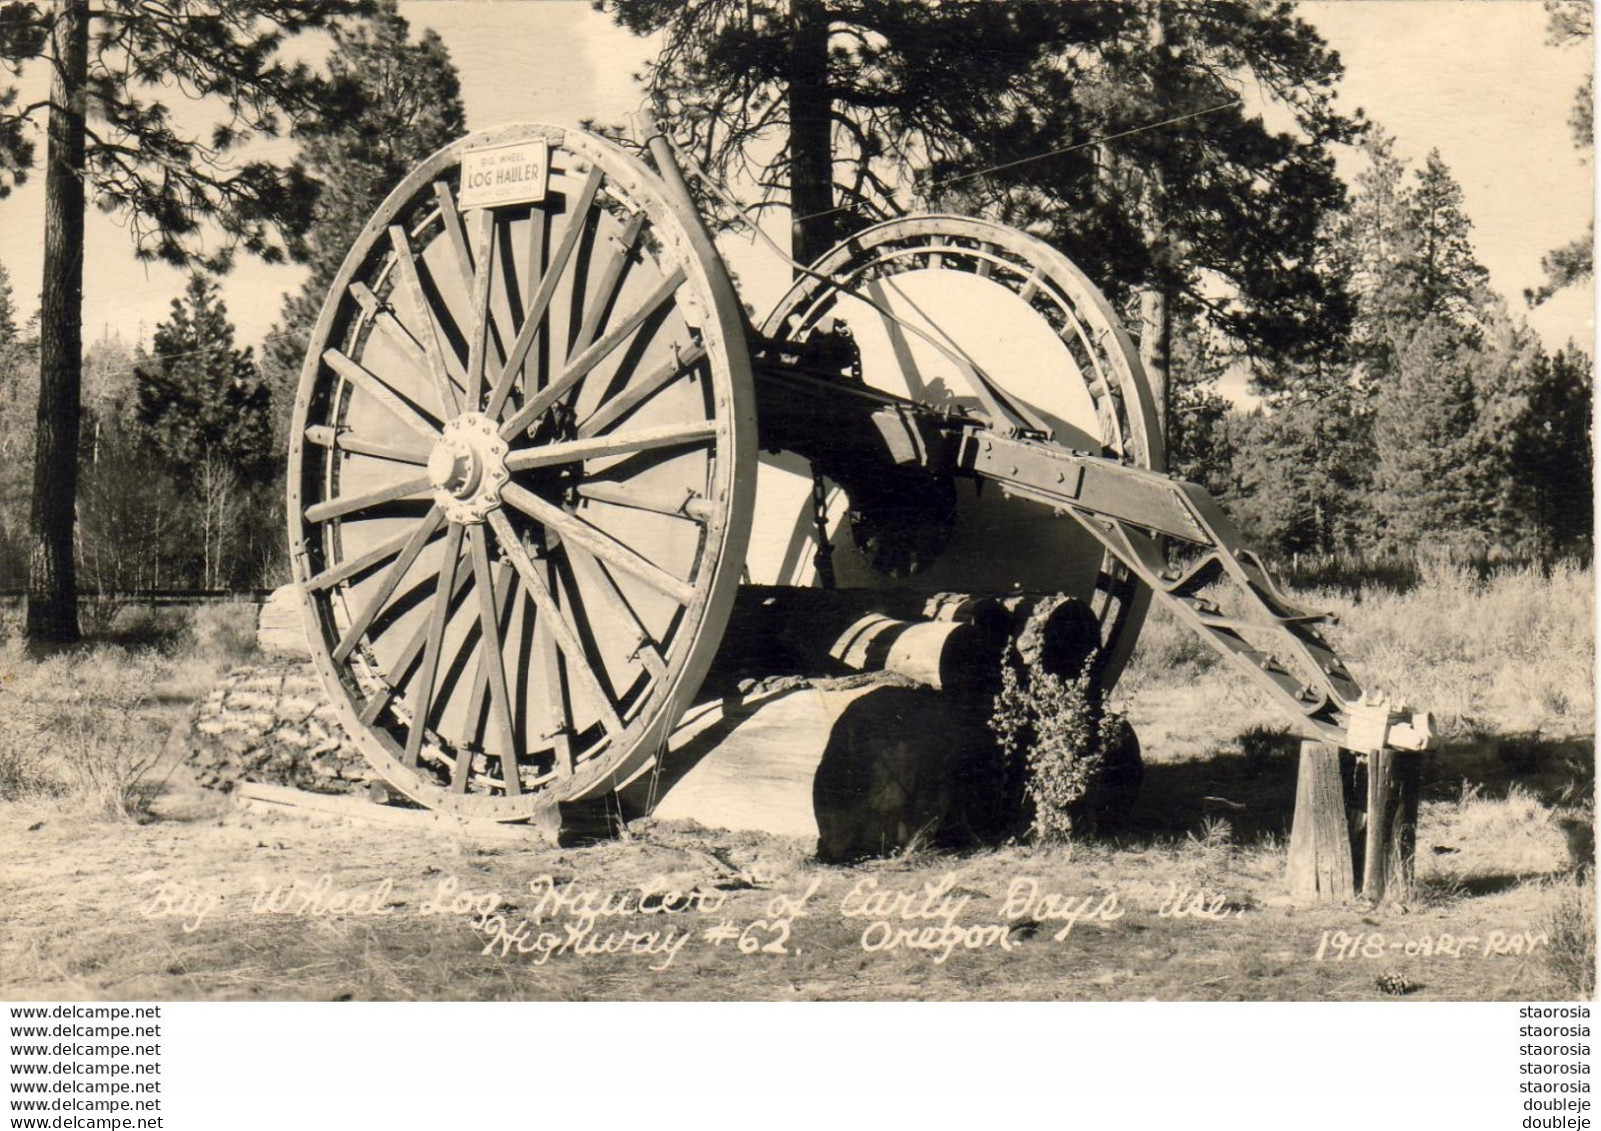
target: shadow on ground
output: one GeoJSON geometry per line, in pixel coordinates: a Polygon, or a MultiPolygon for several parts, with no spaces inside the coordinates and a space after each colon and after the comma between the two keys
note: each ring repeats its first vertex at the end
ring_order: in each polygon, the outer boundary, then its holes
{"type": "MultiPolygon", "coordinates": [[[[1134,841],[1195,833],[1210,819],[1226,818],[1238,843],[1270,837],[1288,839],[1293,816],[1298,762],[1298,739],[1288,734],[1253,736],[1240,752],[1219,752],[1212,757],[1146,765],[1143,786],[1121,835],[1134,841]]],[[[1586,804],[1594,792],[1595,758],[1593,737],[1552,737],[1523,733],[1451,741],[1434,750],[1411,756],[1422,758],[1420,800],[1423,804],[1460,802],[1467,796],[1493,801],[1521,793],[1558,813],[1576,862],[1593,860],[1593,827],[1586,804]]]]}

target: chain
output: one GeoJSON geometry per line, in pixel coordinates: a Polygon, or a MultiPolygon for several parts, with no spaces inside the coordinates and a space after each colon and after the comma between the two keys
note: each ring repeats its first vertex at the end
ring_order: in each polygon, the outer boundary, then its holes
{"type": "Polygon", "coordinates": [[[812,468],[812,501],[813,517],[817,533],[817,547],[814,557],[814,566],[824,588],[832,590],[837,587],[832,561],[834,548],[830,541],[828,531],[827,488],[825,479],[813,463],[812,468]]]}

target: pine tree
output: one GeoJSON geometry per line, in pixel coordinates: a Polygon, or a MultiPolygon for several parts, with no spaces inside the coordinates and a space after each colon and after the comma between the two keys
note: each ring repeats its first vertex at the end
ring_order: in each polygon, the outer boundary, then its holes
{"type": "Polygon", "coordinates": [[[7,270],[0,264],[0,586],[11,588],[27,582],[27,529],[28,485],[27,470],[32,458],[34,422],[29,393],[36,382],[37,343],[16,323],[13,291],[7,270]]]}
{"type": "Polygon", "coordinates": [[[30,0],[13,0],[0,7],[0,63],[15,75],[37,66],[51,75],[48,99],[21,107],[16,86],[0,86],[0,196],[25,177],[37,157],[30,135],[42,114],[46,118],[44,257],[38,409],[29,530],[29,587],[25,632],[32,643],[78,638],[73,533],[79,462],[84,216],[87,199],[125,218],[139,257],[223,269],[239,249],[273,260],[285,255],[284,233],[305,224],[310,196],[305,178],[294,168],[235,158],[246,141],[279,133],[283,113],[298,114],[319,103],[323,88],[305,66],[284,63],[277,54],[286,36],[325,24],[334,14],[360,7],[364,0],[101,0],[59,0],[47,9],[30,0]],[[196,132],[181,124],[166,102],[175,89],[217,113],[209,131],[196,132]]]}
{"type": "Polygon", "coordinates": [[[1376,456],[1374,505],[1380,520],[1380,536],[1387,548],[1406,553],[1431,545],[1462,552],[1484,553],[1496,542],[1490,524],[1501,479],[1493,447],[1480,424],[1479,392],[1485,366],[1484,352],[1476,341],[1463,337],[1455,324],[1437,316],[1423,323],[1398,352],[1396,372],[1375,398],[1374,425],[1376,456]]]}
{"type": "Polygon", "coordinates": [[[1176,321],[1172,345],[1173,378],[1166,455],[1167,469],[1177,477],[1201,484],[1216,495],[1227,491],[1232,482],[1233,451],[1228,423],[1231,404],[1219,391],[1220,383],[1235,360],[1195,310],[1184,310],[1176,321]]]}
{"type": "Polygon", "coordinates": [[[1264,0],[940,3],[926,0],[601,0],[596,4],[638,34],[662,34],[662,49],[645,77],[659,117],[670,122],[695,160],[723,181],[754,180],[765,206],[788,199],[796,222],[796,256],[804,260],[864,223],[917,205],[979,211],[1047,236],[1120,301],[1131,291],[1154,292],[1164,300],[1148,310],[1141,351],[1165,366],[1167,328],[1180,300],[1197,304],[1210,324],[1253,358],[1308,357],[1344,334],[1349,318],[1338,283],[1307,266],[1321,218],[1344,199],[1329,147],[1354,138],[1360,127],[1333,106],[1339,59],[1290,5],[1264,0]],[[1279,131],[1242,109],[1244,90],[1266,92],[1293,127],[1279,131]],[[819,102],[833,128],[818,131],[819,102]]]}
{"type": "Polygon", "coordinates": [[[296,125],[303,163],[313,172],[338,171],[321,183],[311,222],[299,245],[311,272],[299,291],[285,298],[279,323],[267,333],[263,369],[272,388],[277,448],[283,450],[294,396],[311,329],[349,247],[383,199],[420,160],[466,132],[466,120],[458,75],[441,37],[428,28],[413,42],[408,21],[399,15],[394,0],[382,0],[371,17],[339,21],[330,29],[334,45],[326,65],[336,93],[320,112],[296,125]]]}
{"type": "Polygon", "coordinates": [[[1593,558],[1594,486],[1594,456],[1589,425],[1593,414],[1593,364],[1590,358],[1571,344],[1552,357],[1541,356],[1527,392],[1527,410],[1515,429],[1510,461],[1538,537],[1536,552],[1546,561],[1570,556],[1587,562],[1593,558]]]}
{"type": "Polygon", "coordinates": [[[269,395],[257,372],[250,348],[236,349],[233,329],[215,283],[198,274],[192,276],[182,300],[175,299],[168,319],[157,326],[153,336],[153,351],[135,361],[139,420],[150,445],[180,481],[196,482],[208,461],[220,460],[247,483],[265,482],[273,473],[275,461],[270,443],[269,395]]]}
{"type": "Polygon", "coordinates": [[[1432,149],[1405,198],[1408,244],[1398,263],[1398,285],[1407,297],[1406,314],[1411,321],[1441,320],[1468,332],[1480,328],[1482,310],[1488,302],[1488,271],[1478,262],[1470,237],[1472,223],[1464,210],[1461,190],[1436,150],[1432,149]]]}
{"type": "Polygon", "coordinates": [[[1394,140],[1376,123],[1362,140],[1361,151],[1366,163],[1353,179],[1353,191],[1347,211],[1330,221],[1326,246],[1327,270],[1347,280],[1347,289],[1353,303],[1353,317],[1349,337],[1333,358],[1337,369],[1351,381],[1362,396],[1369,396],[1392,372],[1398,343],[1408,335],[1412,301],[1403,277],[1403,266],[1413,254],[1405,164],[1394,155],[1394,140]],[[1341,361],[1349,363],[1349,371],[1341,368],[1341,361]]]}
{"type": "MultiPolygon", "coordinates": [[[[1562,289],[1593,277],[1594,257],[1593,220],[1585,234],[1560,248],[1555,249],[1542,258],[1542,267],[1548,277],[1546,285],[1524,292],[1530,306],[1544,302],[1562,289]]],[[[1545,0],[1548,17],[1547,42],[1554,47],[1581,45],[1587,50],[1593,34],[1593,0],[1545,0]]],[[[1568,123],[1577,149],[1589,155],[1594,149],[1593,79],[1592,75],[1586,77],[1577,92],[1568,123]]]]}
{"type": "Polygon", "coordinates": [[[12,286],[9,275],[3,264],[0,264],[0,348],[9,348],[15,343],[18,333],[15,318],[15,306],[12,286]]]}
{"type": "Polygon", "coordinates": [[[1305,553],[1329,555],[1361,552],[1370,539],[1373,520],[1370,509],[1373,456],[1372,415],[1352,385],[1330,384],[1322,395],[1282,394],[1252,413],[1230,415],[1225,425],[1230,435],[1233,483],[1220,492],[1250,545],[1282,557],[1305,553]]]}

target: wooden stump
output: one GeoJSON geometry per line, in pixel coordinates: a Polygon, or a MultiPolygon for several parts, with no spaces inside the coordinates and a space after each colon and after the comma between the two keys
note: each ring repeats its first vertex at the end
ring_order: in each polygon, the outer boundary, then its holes
{"type": "Polygon", "coordinates": [[[1416,754],[1399,755],[1393,750],[1385,749],[1368,756],[1367,798],[1362,897],[1376,905],[1388,895],[1401,900],[1409,896],[1414,876],[1418,790],[1421,762],[1416,754]]]}
{"type": "Polygon", "coordinates": [[[1296,800],[1288,862],[1288,882],[1292,898],[1323,902],[1346,901],[1354,896],[1354,869],[1341,773],[1339,748],[1328,744],[1304,741],[1301,747],[1296,800]]]}
{"type": "Polygon", "coordinates": [[[257,647],[266,656],[298,659],[310,659],[310,650],[306,639],[301,607],[301,598],[296,585],[286,585],[275,590],[260,610],[257,626],[257,647]]]}

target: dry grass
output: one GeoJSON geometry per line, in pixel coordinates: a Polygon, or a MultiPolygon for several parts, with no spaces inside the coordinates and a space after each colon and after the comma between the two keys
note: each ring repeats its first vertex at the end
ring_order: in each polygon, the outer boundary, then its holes
{"type": "Polygon", "coordinates": [[[98,636],[38,659],[29,656],[18,633],[0,643],[0,800],[52,800],[57,806],[110,819],[144,820],[174,761],[164,753],[165,741],[179,713],[214,684],[220,673],[254,652],[254,606],[242,603],[200,607],[194,611],[123,606],[106,615],[98,636]]]}
{"type": "Polygon", "coordinates": [[[1434,712],[1446,736],[1537,731],[1566,734],[1593,734],[1595,710],[1595,578],[1592,570],[1559,563],[1547,575],[1532,567],[1495,572],[1483,579],[1463,566],[1423,563],[1421,584],[1403,595],[1377,587],[1351,597],[1327,590],[1305,595],[1308,603],[1338,611],[1342,621],[1330,637],[1363,682],[1384,688],[1434,712]]]}
{"type": "Polygon", "coordinates": [[[21,791],[56,798],[63,804],[103,818],[144,819],[157,790],[165,729],[152,717],[156,684],[164,669],[161,660],[152,652],[132,652],[106,645],[60,652],[38,663],[25,659],[19,642],[11,642],[0,657],[5,689],[5,710],[0,715],[0,763],[15,767],[9,777],[27,783],[21,791]]]}
{"type": "Polygon", "coordinates": [[[1570,884],[1563,885],[1552,908],[1540,924],[1551,939],[1546,954],[1547,965],[1574,998],[1589,1000],[1594,997],[1596,985],[1596,895],[1594,883],[1587,876],[1580,876],[1570,884]]]}
{"type": "Polygon", "coordinates": [[[1455,803],[1427,805],[1429,838],[1421,855],[1420,878],[1440,877],[1447,886],[1453,881],[1486,884],[1567,873],[1576,866],[1556,809],[1544,803],[1522,786],[1514,782],[1503,797],[1488,797],[1480,787],[1464,781],[1460,798],[1455,803]]]}
{"type": "MultiPolygon", "coordinates": [[[[1569,736],[1593,734],[1595,713],[1595,603],[1593,570],[1560,563],[1547,573],[1528,566],[1481,575],[1465,566],[1424,562],[1416,585],[1399,592],[1383,577],[1367,585],[1297,592],[1295,596],[1308,609],[1335,612],[1340,622],[1328,629],[1329,639],[1364,687],[1386,691],[1401,701],[1433,712],[1442,735],[1449,740],[1519,735],[1569,736]]],[[[1251,683],[1217,658],[1213,650],[1159,607],[1147,619],[1118,695],[1141,704],[1146,721],[1162,719],[1163,706],[1143,701],[1165,699],[1179,703],[1178,714],[1224,716],[1218,724],[1232,731],[1212,735],[1219,742],[1254,725],[1282,726],[1251,683]]]]}
{"type": "MultiPolygon", "coordinates": [[[[1283,894],[1284,848],[1265,840],[1244,844],[1219,820],[1164,838],[1052,848],[1013,846],[973,853],[925,852],[847,867],[817,866],[795,842],[660,824],[639,829],[630,839],[579,849],[476,843],[397,830],[227,812],[93,836],[93,825],[56,820],[30,832],[0,807],[0,834],[11,862],[2,897],[18,914],[16,930],[0,937],[0,990],[10,999],[776,1000],[1370,1000],[1385,995],[1376,978],[1394,972],[1417,998],[1441,1000],[1542,1000],[1571,994],[1547,956],[1386,956],[1382,962],[1318,959],[1319,940],[1329,932],[1377,932],[1398,940],[1532,931],[1560,908],[1561,883],[1525,883],[1431,908],[1292,907],[1283,894]],[[547,873],[582,890],[624,895],[652,877],[726,899],[713,913],[672,916],[631,914],[605,921],[600,932],[684,929],[694,936],[668,968],[652,972],[646,959],[625,953],[561,954],[539,964],[532,955],[484,953],[486,936],[464,915],[426,913],[427,903],[447,876],[476,891],[502,893],[512,922],[531,912],[530,879],[547,873]],[[956,948],[943,963],[930,951],[863,949],[865,920],[840,914],[848,897],[869,881],[876,891],[919,893],[937,885],[966,902],[957,922],[1012,924],[1008,947],[956,948]],[[252,896],[260,887],[325,874],[347,891],[393,880],[391,911],[380,917],[251,913],[252,896]],[[782,954],[746,952],[708,942],[703,933],[725,920],[741,928],[768,917],[774,895],[798,896],[817,885],[782,954]],[[1081,921],[1060,940],[1061,923],[1036,910],[1008,916],[1012,885],[1028,878],[1043,892],[1096,901],[1115,891],[1120,915],[1112,922],[1081,921]],[[190,932],[176,915],[145,915],[157,886],[167,882],[217,895],[217,908],[190,932]],[[1171,914],[1175,906],[1216,909],[1215,917],[1171,914]],[[80,875],[63,878],[60,860],[70,859],[80,875]]],[[[542,928],[563,934],[559,913],[542,928]]]]}

